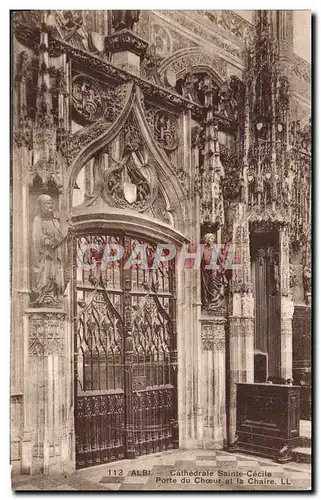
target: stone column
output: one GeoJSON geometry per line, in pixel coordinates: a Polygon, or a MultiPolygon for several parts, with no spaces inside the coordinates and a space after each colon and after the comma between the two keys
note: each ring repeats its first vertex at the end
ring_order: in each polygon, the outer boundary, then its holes
{"type": "Polygon", "coordinates": [[[60,309],[27,309],[24,316],[25,336],[24,377],[24,435],[22,446],[21,472],[28,474],[62,472],[71,472],[74,467],[72,460],[72,449],[70,439],[70,417],[73,405],[71,388],[72,370],[70,359],[71,339],[68,340],[68,325],[65,312],[60,309]]]}
{"type": "Polygon", "coordinates": [[[178,363],[178,413],[179,435],[179,448],[195,448],[195,441],[196,431],[194,410],[195,402],[196,379],[194,371],[196,362],[193,347],[195,334],[193,331],[193,317],[194,311],[192,299],[192,270],[179,267],[178,272],[177,303],[177,341],[178,363]]]}
{"type": "Polygon", "coordinates": [[[280,376],[284,379],[293,378],[292,371],[292,321],[294,310],[294,306],[290,288],[290,263],[289,240],[288,228],[285,227],[280,230],[279,236],[280,240],[280,282],[281,304],[281,339],[280,343],[281,357],[280,376]]]}
{"type": "Polygon", "coordinates": [[[254,319],[253,315],[254,303],[253,297],[251,293],[241,293],[237,292],[232,295],[231,302],[231,310],[232,314],[229,318],[229,346],[228,359],[229,359],[227,371],[228,375],[228,385],[229,389],[228,394],[228,445],[232,445],[235,440],[236,420],[236,383],[241,382],[254,382],[254,319]]]}
{"type": "Polygon", "coordinates": [[[199,241],[198,209],[199,203],[199,197],[195,194],[193,181],[194,163],[191,153],[191,112],[183,112],[179,119],[179,129],[182,139],[177,150],[177,167],[183,173],[182,194],[185,198],[175,225],[191,242],[191,246],[186,246],[177,262],[176,269],[178,281],[177,292],[177,340],[178,362],[178,406],[179,428],[179,448],[197,448],[201,426],[201,420],[199,400],[201,383],[199,362],[200,338],[198,316],[200,308],[199,291],[199,270],[197,266],[185,265],[184,255],[193,262],[196,257],[197,245],[199,241]]]}
{"type": "Polygon", "coordinates": [[[228,446],[231,446],[235,440],[236,420],[236,382],[254,382],[254,303],[251,280],[250,257],[250,249],[249,226],[247,213],[245,205],[241,203],[235,209],[234,217],[233,242],[238,268],[233,270],[233,275],[230,287],[228,322],[227,370],[227,385],[228,389],[227,400],[227,412],[228,446]]]}
{"type": "Polygon", "coordinates": [[[28,221],[29,209],[29,198],[28,179],[29,171],[32,161],[32,125],[26,114],[27,94],[27,80],[33,53],[21,45],[14,38],[13,45],[13,66],[14,70],[13,93],[13,132],[12,153],[12,250],[12,308],[12,323],[11,334],[10,365],[11,401],[10,418],[11,462],[13,471],[20,472],[21,464],[21,443],[25,436],[24,431],[24,424],[23,411],[25,399],[24,388],[24,372],[23,368],[24,352],[24,336],[23,313],[29,302],[29,256],[28,239],[30,230],[28,221]]]}
{"type": "Polygon", "coordinates": [[[201,362],[201,380],[202,408],[204,419],[203,439],[202,446],[207,447],[223,447],[226,436],[226,418],[225,395],[225,336],[226,318],[222,317],[218,317],[202,316],[201,323],[201,339],[202,343],[201,362]]]}

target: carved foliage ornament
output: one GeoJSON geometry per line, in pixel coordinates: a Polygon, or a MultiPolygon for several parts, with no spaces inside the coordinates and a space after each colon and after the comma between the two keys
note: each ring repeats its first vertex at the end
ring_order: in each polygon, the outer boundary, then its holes
{"type": "Polygon", "coordinates": [[[79,121],[92,122],[95,120],[100,118],[103,114],[103,103],[100,90],[93,80],[87,78],[81,75],[77,75],[73,80],[72,91],[72,103],[74,112],[79,121]]]}
{"type": "Polygon", "coordinates": [[[89,200],[89,204],[95,203],[94,202],[100,194],[106,203],[111,206],[115,206],[121,208],[129,208],[137,210],[141,212],[150,207],[157,197],[158,187],[158,180],[155,167],[150,162],[142,141],[137,125],[133,119],[130,119],[123,128],[120,139],[121,148],[115,156],[110,149],[109,158],[109,168],[106,170],[100,166],[97,171],[97,175],[101,180],[96,182],[96,186],[89,200]]]}
{"type": "Polygon", "coordinates": [[[107,95],[110,92],[108,99],[102,93],[102,100],[105,104],[104,116],[94,121],[88,126],[79,131],[74,134],[64,133],[59,137],[59,147],[68,164],[72,163],[80,151],[100,135],[107,131],[110,128],[124,108],[132,92],[132,83],[120,85],[114,89],[105,90],[107,95]]]}
{"type": "Polygon", "coordinates": [[[148,42],[140,38],[133,33],[127,30],[117,31],[105,39],[105,51],[110,53],[114,53],[120,51],[128,50],[139,56],[143,58],[146,52],[148,46],[148,42]]]}
{"type": "Polygon", "coordinates": [[[85,128],[74,134],[64,134],[60,143],[61,151],[68,165],[72,163],[77,156],[80,151],[89,144],[100,135],[107,131],[110,127],[110,123],[102,118],[91,125],[85,128]]]}
{"type": "Polygon", "coordinates": [[[171,152],[177,149],[179,143],[178,134],[178,122],[175,116],[165,110],[158,109],[150,106],[146,113],[146,119],[150,129],[154,137],[160,146],[167,152],[171,152]]]}
{"type": "MultiPolygon", "coordinates": [[[[171,11],[167,11],[166,15],[171,18],[182,26],[188,29],[192,33],[194,33],[202,37],[202,39],[206,38],[210,43],[215,45],[233,56],[242,59],[242,50],[232,43],[227,42],[226,38],[215,34],[212,30],[205,30],[198,18],[196,23],[194,18],[192,18],[193,14],[173,10],[171,11]]],[[[245,36],[249,36],[248,35],[248,31],[245,31],[245,36]]],[[[204,11],[201,11],[203,17],[204,15],[204,11]]]]}
{"type": "Polygon", "coordinates": [[[211,350],[222,351],[225,347],[225,330],[224,326],[226,321],[223,319],[219,325],[216,321],[212,323],[203,323],[201,328],[202,350],[207,351],[213,351],[211,350]]]}
{"type": "Polygon", "coordinates": [[[221,58],[217,57],[214,58],[204,53],[192,53],[176,59],[172,62],[171,66],[174,70],[176,74],[182,73],[186,68],[197,67],[202,67],[206,66],[212,68],[219,76],[223,81],[228,77],[227,69],[227,65],[221,58]]]}
{"type": "Polygon", "coordinates": [[[119,88],[109,87],[104,87],[100,85],[95,81],[85,75],[76,75],[73,79],[72,92],[73,118],[83,125],[92,123],[103,117],[108,121],[113,121],[121,108],[119,88]]]}
{"type": "Polygon", "coordinates": [[[138,151],[133,151],[124,155],[121,160],[114,159],[112,166],[105,175],[104,190],[104,194],[108,201],[111,197],[113,204],[121,208],[130,208],[138,210],[140,212],[145,211],[154,201],[157,195],[157,178],[153,167],[149,164],[148,160],[141,155],[138,151]]]}
{"type": "Polygon", "coordinates": [[[65,313],[57,313],[51,312],[49,313],[34,313],[29,316],[29,353],[35,355],[46,355],[44,356],[54,355],[63,356],[64,332],[64,323],[65,313]]]}
{"type": "Polygon", "coordinates": [[[251,24],[231,10],[226,10],[218,11],[220,10],[214,11],[197,11],[199,15],[206,16],[213,24],[227,32],[232,34],[238,37],[252,37],[253,39],[254,33],[254,28],[251,24]]]}

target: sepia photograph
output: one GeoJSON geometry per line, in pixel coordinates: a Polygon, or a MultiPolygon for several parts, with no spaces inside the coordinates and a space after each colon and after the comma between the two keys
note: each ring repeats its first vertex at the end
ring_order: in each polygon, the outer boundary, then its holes
{"type": "Polygon", "coordinates": [[[10,389],[10,455],[7,459],[12,491],[194,492],[303,491],[312,490],[312,307],[311,273],[312,233],[311,10],[10,10],[11,68],[10,246],[11,262],[10,389]]]}

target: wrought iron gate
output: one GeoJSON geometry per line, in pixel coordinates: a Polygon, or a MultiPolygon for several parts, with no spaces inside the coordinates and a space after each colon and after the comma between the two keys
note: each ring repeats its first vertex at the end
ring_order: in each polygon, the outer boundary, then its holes
{"type": "Polygon", "coordinates": [[[109,234],[88,234],[76,236],[77,257],[75,296],[76,311],[75,328],[75,407],[76,467],[81,468],[178,447],[177,401],[177,363],[175,313],[175,285],[174,262],[162,263],[155,269],[151,269],[156,245],[130,236],[116,236],[109,234]],[[147,267],[138,262],[125,266],[133,249],[141,244],[147,257],[147,267]],[[113,253],[115,257],[115,244],[125,249],[122,260],[110,260],[113,253]]]}

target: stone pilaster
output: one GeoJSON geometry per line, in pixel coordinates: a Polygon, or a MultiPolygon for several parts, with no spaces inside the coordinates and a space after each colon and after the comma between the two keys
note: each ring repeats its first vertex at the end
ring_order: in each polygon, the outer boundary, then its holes
{"type": "Polygon", "coordinates": [[[72,462],[70,436],[70,429],[73,404],[71,394],[71,387],[72,373],[70,359],[71,343],[67,331],[66,315],[62,310],[54,309],[28,309],[24,315],[25,337],[24,376],[24,432],[22,442],[22,449],[21,472],[29,474],[60,472],[66,472],[71,471],[73,467],[72,462]]]}
{"type": "Polygon", "coordinates": [[[191,269],[180,269],[177,290],[177,331],[178,335],[177,340],[178,362],[178,412],[179,434],[179,447],[184,448],[195,448],[195,443],[196,431],[194,410],[197,392],[196,378],[194,374],[195,364],[197,364],[195,357],[195,353],[192,347],[194,342],[193,321],[193,314],[194,312],[192,304],[193,299],[192,294],[193,277],[191,269]]]}
{"type": "Polygon", "coordinates": [[[286,227],[280,230],[280,270],[281,314],[281,336],[280,343],[281,357],[280,376],[286,379],[293,378],[292,373],[292,321],[294,310],[293,298],[290,289],[290,258],[289,239],[288,228],[286,227]]]}
{"type": "Polygon", "coordinates": [[[201,342],[202,346],[201,359],[201,364],[202,370],[200,375],[201,387],[201,402],[203,411],[204,423],[202,439],[201,444],[205,447],[213,447],[217,446],[222,447],[225,441],[226,435],[225,379],[225,336],[226,318],[220,317],[203,317],[201,321],[201,342]]]}
{"type": "Polygon", "coordinates": [[[233,240],[235,256],[234,264],[238,264],[238,268],[234,269],[230,289],[228,320],[227,367],[228,378],[227,381],[227,423],[228,445],[230,445],[235,441],[236,419],[236,382],[254,382],[254,302],[252,290],[250,263],[250,243],[248,218],[245,206],[241,203],[235,208],[234,221],[233,240]]]}
{"type": "Polygon", "coordinates": [[[282,378],[288,379],[289,378],[293,379],[292,370],[292,321],[294,310],[294,305],[292,300],[287,297],[282,297],[281,300],[281,368],[280,372],[282,378]]]}
{"type": "Polygon", "coordinates": [[[23,411],[25,398],[24,391],[24,372],[23,368],[24,350],[24,332],[22,319],[24,311],[29,302],[29,250],[28,246],[29,228],[28,220],[29,192],[27,185],[28,181],[28,173],[32,160],[32,126],[27,114],[27,100],[28,74],[31,65],[32,55],[31,50],[26,50],[14,39],[13,48],[13,66],[14,70],[13,101],[13,111],[12,174],[12,250],[12,267],[11,271],[12,285],[12,311],[10,361],[11,402],[10,411],[11,430],[10,434],[11,448],[11,462],[14,472],[20,472],[21,462],[21,442],[24,424],[23,411]]]}
{"type": "Polygon", "coordinates": [[[228,394],[228,445],[232,444],[235,440],[236,420],[236,382],[248,382],[250,383],[254,381],[254,317],[253,313],[254,307],[254,301],[251,293],[234,293],[232,297],[232,302],[231,306],[232,314],[229,318],[229,348],[228,357],[229,361],[228,372],[228,385],[229,389],[228,394]]]}

